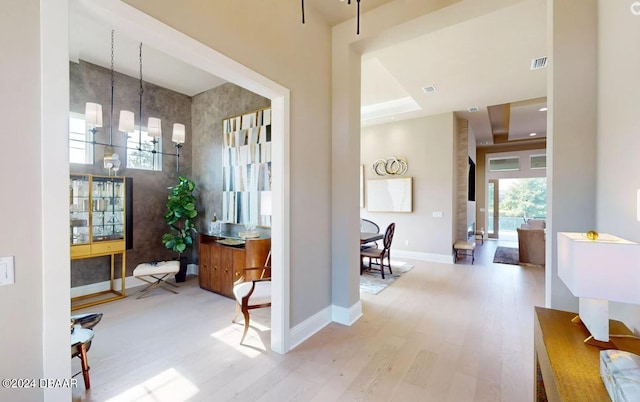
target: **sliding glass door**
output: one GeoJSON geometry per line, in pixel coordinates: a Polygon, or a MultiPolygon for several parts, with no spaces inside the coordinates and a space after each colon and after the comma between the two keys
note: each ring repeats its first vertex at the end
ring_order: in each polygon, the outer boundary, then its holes
{"type": "Polygon", "coordinates": [[[498,238],[499,226],[499,180],[489,180],[488,185],[487,194],[488,202],[487,206],[488,228],[488,238],[498,238]]]}

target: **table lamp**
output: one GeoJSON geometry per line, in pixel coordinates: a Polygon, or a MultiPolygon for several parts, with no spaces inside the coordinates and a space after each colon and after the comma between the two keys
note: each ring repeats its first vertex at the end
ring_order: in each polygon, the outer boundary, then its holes
{"type": "Polygon", "coordinates": [[[558,275],[574,295],[579,298],[579,318],[592,335],[584,341],[586,343],[606,348],[616,348],[609,340],[609,301],[634,304],[640,304],[640,248],[638,244],[609,234],[581,233],[558,232],[558,275]]]}

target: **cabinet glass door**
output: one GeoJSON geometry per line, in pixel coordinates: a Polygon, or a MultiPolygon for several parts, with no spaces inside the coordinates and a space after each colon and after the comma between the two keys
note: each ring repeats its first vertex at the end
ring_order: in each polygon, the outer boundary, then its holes
{"type": "Polygon", "coordinates": [[[71,245],[80,244],[88,244],[90,240],[89,230],[90,218],[90,196],[89,192],[90,184],[89,177],[85,175],[70,175],[70,182],[69,208],[70,218],[70,241],[71,245]]]}
{"type": "Polygon", "coordinates": [[[93,176],[92,181],[92,209],[93,213],[92,222],[92,241],[120,240],[124,239],[125,221],[125,206],[124,199],[125,191],[123,178],[111,177],[99,177],[93,176]]]}

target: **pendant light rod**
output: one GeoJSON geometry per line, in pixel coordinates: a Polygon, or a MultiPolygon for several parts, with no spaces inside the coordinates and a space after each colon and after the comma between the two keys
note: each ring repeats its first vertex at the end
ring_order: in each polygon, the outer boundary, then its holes
{"type": "Polygon", "coordinates": [[[143,87],[142,64],[142,49],[143,43],[142,45],[142,41],[139,46],[139,150],[142,151],[142,141],[141,137],[142,133],[142,124],[143,118],[142,114],[143,92],[143,87]]]}
{"type": "MultiPolygon", "coordinates": [[[[360,4],[361,0],[356,0],[357,4],[357,25],[356,34],[359,35],[360,31],[360,4]]],[[[305,15],[304,0],[301,0],[302,25],[303,24],[305,24],[305,15]]],[[[347,0],[347,4],[351,6],[351,0],[347,0]]]]}
{"type": "Polygon", "coordinates": [[[111,78],[111,87],[110,110],[110,123],[109,142],[109,146],[112,146],[113,136],[113,120],[114,98],[114,29],[111,32],[111,72],[110,70],[111,78]]]}

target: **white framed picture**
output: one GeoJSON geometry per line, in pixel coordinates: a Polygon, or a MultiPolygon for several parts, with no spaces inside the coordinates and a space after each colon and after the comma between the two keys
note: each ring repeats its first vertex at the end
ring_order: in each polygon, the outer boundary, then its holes
{"type": "Polygon", "coordinates": [[[400,177],[402,178],[372,179],[367,181],[367,204],[369,212],[412,212],[412,177],[400,177]]]}

